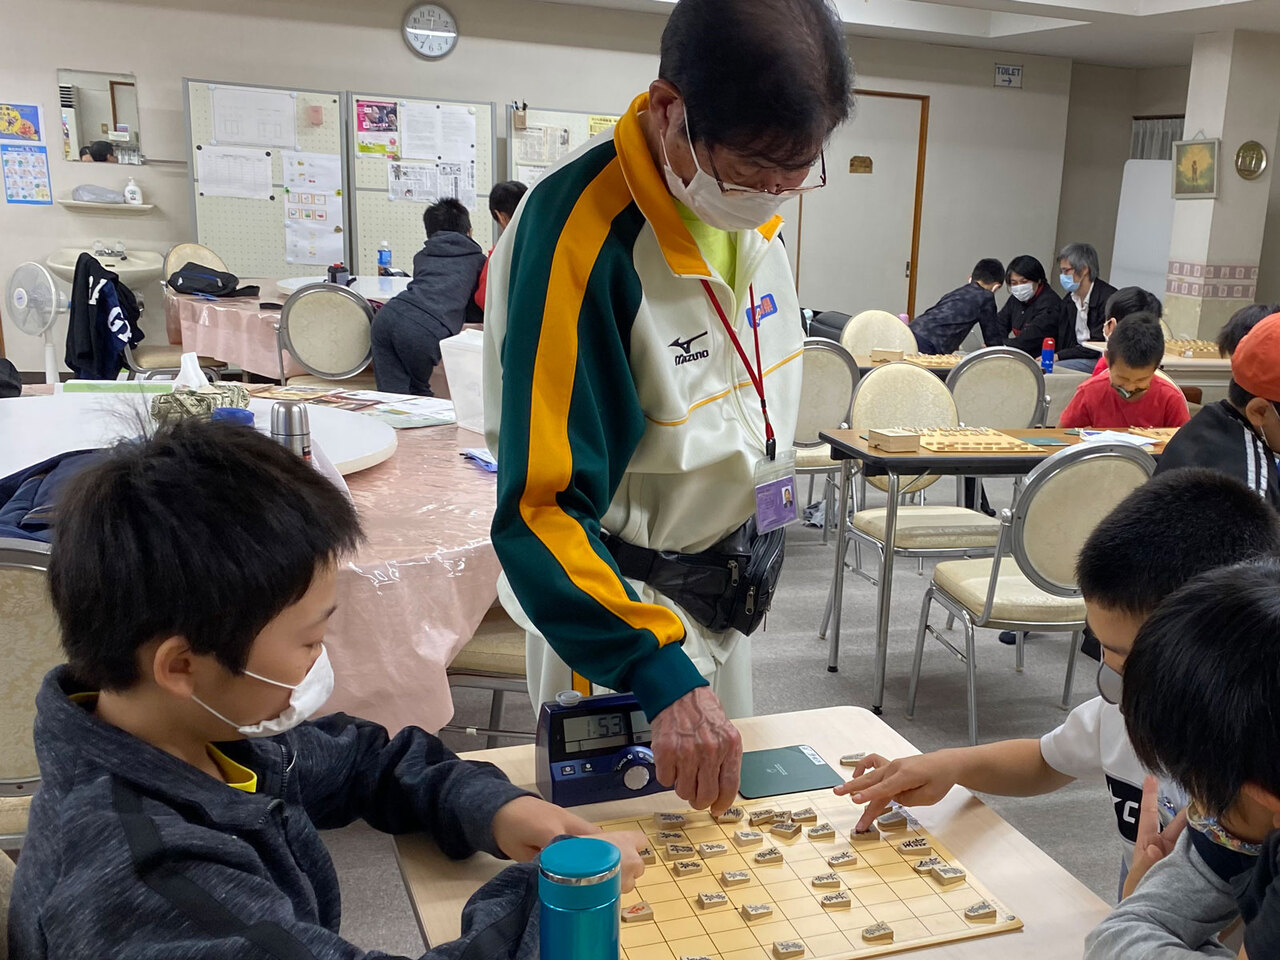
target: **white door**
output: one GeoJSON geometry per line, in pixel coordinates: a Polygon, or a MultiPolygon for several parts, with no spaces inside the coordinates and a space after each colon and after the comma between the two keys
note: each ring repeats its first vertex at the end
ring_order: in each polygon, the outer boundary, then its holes
{"type": "Polygon", "coordinates": [[[827,187],[804,196],[799,243],[799,298],[802,306],[816,310],[834,310],[853,315],[867,309],[882,309],[895,314],[908,311],[908,288],[922,101],[862,94],[857,97],[854,119],[836,131],[826,152],[827,187]],[[850,160],[854,157],[871,157],[872,173],[850,173],[850,160]]]}

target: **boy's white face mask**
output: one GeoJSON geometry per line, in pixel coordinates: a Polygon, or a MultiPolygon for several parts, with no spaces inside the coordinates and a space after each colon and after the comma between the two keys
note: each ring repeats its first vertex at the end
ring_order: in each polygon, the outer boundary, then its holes
{"type": "Polygon", "coordinates": [[[192,699],[214,716],[233,727],[243,736],[249,738],[269,737],[286,732],[313,716],[332,694],[334,686],[334,676],[326,647],[322,645],[321,652],[300,683],[295,685],[280,682],[245,670],[244,675],[275,686],[291,690],[289,705],[279,716],[250,725],[238,725],[193,695],[192,699]]]}

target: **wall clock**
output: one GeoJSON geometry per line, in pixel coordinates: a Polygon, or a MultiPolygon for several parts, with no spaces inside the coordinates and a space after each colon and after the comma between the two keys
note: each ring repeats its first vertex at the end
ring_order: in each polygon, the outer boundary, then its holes
{"type": "Polygon", "coordinates": [[[406,12],[402,26],[402,35],[405,42],[414,54],[427,60],[438,60],[450,53],[456,46],[459,36],[456,21],[452,14],[441,5],[433,3],[422,3],[412,7],[406,12]]]}

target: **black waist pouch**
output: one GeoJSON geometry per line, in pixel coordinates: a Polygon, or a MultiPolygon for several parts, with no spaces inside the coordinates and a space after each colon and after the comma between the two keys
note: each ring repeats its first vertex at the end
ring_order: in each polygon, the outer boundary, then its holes
{"type": "Polygon", "coordinates": [[[603,541],[624,576],[645,582],[680,606],[697,622],[716,633],[732,629],[749,636],[763,621],[771,605],[784,558],[785,528],[759,535],[753,517],[721,541],[702,553],[688,554],[638,547],[602,531],[603,541]]]}
{"type": "Polygon", "coordinates": [[[169,287],[179,293],[211,295],[221,297],[240,297],[259,296],[260,288],[256,285],[239,286],[239,278],[229,272],[225,272],[194,262],[188,262],[169,276],[167,283],[169,287]]]}

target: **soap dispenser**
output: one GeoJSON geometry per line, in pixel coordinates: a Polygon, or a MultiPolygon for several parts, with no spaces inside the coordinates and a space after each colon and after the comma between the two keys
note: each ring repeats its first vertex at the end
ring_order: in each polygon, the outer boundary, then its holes
{"type": "Polygon", "coordinates": [[[141,205],[143,202],[142,192],[136,183],[133,177],[130,177],[123,191],[124,200],[126,204],[137,205],[141,205]]]}

